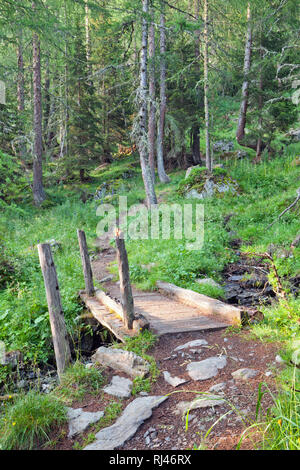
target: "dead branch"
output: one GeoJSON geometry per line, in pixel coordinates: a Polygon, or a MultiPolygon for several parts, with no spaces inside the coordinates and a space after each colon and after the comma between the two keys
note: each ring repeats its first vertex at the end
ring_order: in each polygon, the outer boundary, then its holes
{"type": "Polygon", "coordinates": [[[277,221],[288,211],[297,204],[300,199],[300,188],[298,188],[296,192],[297,196],[294,202],[279,215],[272,223],[268,225],[267,230],[277,221]]]}

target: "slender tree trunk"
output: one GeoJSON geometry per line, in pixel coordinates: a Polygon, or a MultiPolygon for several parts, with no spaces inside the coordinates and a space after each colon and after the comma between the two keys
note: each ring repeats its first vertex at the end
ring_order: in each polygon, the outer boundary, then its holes
{"type": "MultiPolygon", "coordinates": [[[[23,47],[22,30],[19,31],[18,40],[17,53],[18,65],[17,88],[17,95],[18,111],[21,115],[20,124],[20,129],[22,135],[24,132],[24,127],[22,114],[25,109],[25,94],[24,87],[25,89],[24,70],[23,47]]],[[[20,158],[23,164],[26,168],[26,164],[23,160],[26,153],[26,147],[25,142],[21,139],[20,146],[20,158]]]]}
{"type": "Polygon", "coordinates": [[[170,182],[169,178],[165,172],[164,165],[164,132],[165,126],[166,104],[166,69],[165,54],[166,50],[165,13],[165,9],[164,4],[165,3],[161,2],[160,29],[160,108],[158,128],[157,145],[157,163],[158,175],[161,182],[166,183],[170,182]]]}
{"type": "Polygon", "coordinates": [[[149,7],[148,0],[142,0],[142,11],[143,15],[142,20],[142,45],[140,65],[140,80],[139,99],[140,103],[139,118],[139,134],[136,138],[140,156],[140,160],[148,207],[157,203],[157,201],[149,163],[147,126],[148,116],[147,108],[148,104],[147,68],[148,30],[147,18],[149,11],[149,7]]]}
{"type": "Polygon", "coordinates": [[[195,165],[199,164],[201,163],[200,148],[200,140],[199,129],[199,125],[194,125],[192,128],[191,134],[192,140],[192,149],[193,161],[195,165]]]}
{"type": "MultiPolygon", "coordinates": [[[[65,40],[65,48],[64,53],[65,57],[64,80],[64,87],[65,109],[65,115],[64,119],[65,123],[65,128],[64,132],[65,136],[65,144],[64,142],[65,150],[65,155],[68,155],[69,147],[69,94],[68,77],[69,73],[68,66],[68,46],[67,37],[65,40]]],[[[64,5],[64,9],[65,21],[66,27],[68,24],[68,18],[67,5],[65,0],[64,5]]]]}
{"type": "Polygon", "coordinates": [[[92,71],[90,60],[91,54],[91,47],[90,32],[89,11],[87,0],[85,0],[85,25],[86,45],[86,50],[87,70],[89,78],[89,84],[92,85],[92,81],[91,77],[92,71]]]}
{"type": "MultiPolygon", "coordinates": [[[[256,152],[256,156],[254,160],[253,159],[253,163],[257,163],[261,162],[262,146],[262,119],[263,97],[263,79],[262,70],[262,66],[260,63],[259,78],[259,88],[258,107],[258,111],[259,115],[258,120],[258,125],[259,129],[258,130],[259,134],[257,142],[256,152]]],[[[262,61],[263,56],[263,52],[261,46],[262,37],[261,39],[260,37],[260,60],[262,61]]]]}
{"type": "Polygon", "coordinates": [[[24,68],[23,49],[22,30],[20,30],[18,38],[18,46],[17,50],[18,58],[18,67],[17,88],[17,92],[18,110],[21,114],[24,111],[25,107],[24,78],[24,68]]]}
{"type": "Polygon", "coordinates": [[[41,77],[40,54],[40,43],[38,35],[34,32],[33,37],[33,89],[34,111],[34,150],[33,173],[33,195],[35,204],[40,205],[44,200],[46,196],[43,187],[42,157],[43,150],[42,147],[42,113],[41,90],[41,77]]]}
{"type": "Polygon", "coordinates": [[[51,99],[50,98],[50,76],[49,63],[49,59],[47,56],[46,61],[45,73],[44,98],[45,107],[44,110],[45,110],[44,115],[44,141],[47,148],[49,145],[49,143],[47,139],[50,114],[51,99]]]}
{"type": "Polygon", "coordinates": [[[155,116],[156,112],[155,97],[155,35],[154,16],[154,12],[151,6],[150,14],[152,19],[149,30],[149,57],[150,61],[149,76],[149,96],[150,100],[149,113],[148,134],[149,146],[149,164],[152,176],[153,182],[155,182],[155,151],[156,121],[155,116]]]}
{"type": "MultiPolygon", "coordinates": [[[[193,161],[195,165],[201,163],[200,150],[200,128],[198,123],[195,123],[192,127],[192,149],[193,161]]],[[[200,32],[198,29],[195,33],[195,68],[197,76],[200,76],[200,69],[199,65],[200,55],[200,32]]],[[[200,1],[198,0],[194,0],[194,15],[197,22],[199,18],[200,1]]],[[[198,99],[199,91],[198,86],[196,91],[198,99]]],[[[199,99],[196,100],[199,102],[199,99]]]]}
{"type": "Polygon", "coordinates": [[[242,87],[242,99],[241,103],[236,136],[237,142],[241,145],[243,145],[243,140],[245,136],[245,130],[247,114],[248,103],[249,97],[249,80],[248,76],[250,71],[251,63],[252,36],[251,14],[250,3],[248,3],[247,12],[247,19],[248,25],[246,39],[244,59],[244,79],[242,87]]]}
{"type": "Polygon", "coordinates": [[[208,69],[208,46],[209,38],[208,29],[209,25],[208,12],[208,0],[204,0],[204,96],[205,118],[205,129],[206,151],[206,166],[209,171],[213,170],[212,169],[212,164],[210,148],[210,128],[209,107],[209,103],[208,96],[209,92],[208,69]]]}

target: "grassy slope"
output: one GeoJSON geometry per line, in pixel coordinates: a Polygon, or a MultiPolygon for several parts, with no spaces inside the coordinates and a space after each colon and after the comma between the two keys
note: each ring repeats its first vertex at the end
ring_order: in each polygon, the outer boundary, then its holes
{"type": "MultiPolygon", "coordinates": [[[[223,225],[223,216],[233,213],[230,223],[230,230],[235,231],[237,236],[244,240],[244,251],[250,244],[253,251],[262,252],[271,243],[285,247],[289,245],[299,231],[299,206],[285,214],[283,218],[266,232],[266,227],[286,207],[294,200],[300,177],[300,168],[290,165],[299,151],[299,144],[291,144],[286,150],[284,155],[255,166],[247,159],[240,162],[233,161],[226,164],[232,177],[238,180],[242,191],[238,197],[226,196],[221,199],[205,200],[205,236],[203,249],[199,251],[187,251],[184,240],[131,240],[127,242],[132,279],[140,288],[152,289],[159,278],[216,297],[222,297],[222,291],[208,286],[199,286],[194,279],[209,275],[219,282],[221,272],[226,264],[235,260],[235,254],[229,247],[230,235],[223,225]],[[155,263],[149,272],[143,265],[155,263]]],[[[96,208],[99,202],[92,200],[83,205],[79,197],[79,190],[71,187],[56,187],[49,192],[50,206],[39,211],[28,205],[21,209],[13,209],[1,216],[0,225],[5,225],[5,245],[13,256],[18,267],[18,279],[0,293],[0,340],[4,340],[8,349],[22,349],[29,359],[46,360],[50,345],[50,337],[46,302],[36,247],[38,242],[54,239],[61,243],[61,249],[55,252],[55,257],[65,313],[70,329],[75,327],[75,319],[81,309],[75,295],[83,285],[83,280],[76,234],[76,227],[86,231],[90,248],[95,237],[97,221],[96,208]]],[[[127,180],[119,192],[105,199],[117,205],[119,194],[128,195],[128,205],[144,201],[143,183],[138,169],[135,176],[127,180]]],[[[184,171],[172,172],[170,185],[157,184],[157,192],[161,201],[181,203],[187,202],[176,193],[179,181],[184,177],[184,171]]],[[[117,177],[128,167],[128,160],[114,163],[108,170],[93,176],[93,181],[84,187],[92,194],[103,181],[117,177]]],[[[283,275],[294,275],[300,271],[300,248],[296,248],[293,258],[278,260],[279,273],[283,275]]]]}

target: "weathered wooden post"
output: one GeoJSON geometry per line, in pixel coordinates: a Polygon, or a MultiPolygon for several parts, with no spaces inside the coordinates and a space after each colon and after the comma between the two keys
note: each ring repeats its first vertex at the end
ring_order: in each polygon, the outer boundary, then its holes
{"type": "Polygon", "coordinates": [[[86,236],[84,231],[77,229],[78,240],[79,242],[80,252],[82,264],[85,283],[85,291],[88,296],[93,296],[94,294],[93,276],[92,271],[88,250],[86,239],[86,236]]]}
{"type": "Polygon", "coordinates": [[[116,238],[115,236],[117,251],[117,256],[119,271],[120,284],[121,302],[123,310],[123,321],[125,326],[129,329],[133,329],[133,322],[135,318],[134,311],[134,305],[132,291],[130,281],[129,269],[127,252],[126,251],[124,239],[120,237],[121,233],[119,227],[116,230],[116,238]]]}
{"type": "Polygon", "coordinates": [[[61,303],[61,299],[55,265],[53,259],[50,246],[49,244],[38,244],[38,250],[41,268],[43,274],[47,300],[51,328],[58,374],[59,379],[71,360],[71,356],[64,316],[61,303]]]}

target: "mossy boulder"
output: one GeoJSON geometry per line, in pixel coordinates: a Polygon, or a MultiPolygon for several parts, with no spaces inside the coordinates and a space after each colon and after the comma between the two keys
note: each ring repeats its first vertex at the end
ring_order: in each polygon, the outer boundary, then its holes
{"type": "Polygon", "coordinates": [[[215,168],[210,172],[204,167],[196,167],[191,170],[187,178],[181,181],[178,188],[178,193],[187,198],[191,198],[202,199],[215,196],[217,197],[221,197],[226,193],[237,194],[239,190],[239,187],[237,182],[231,178],[226,170],[222,168],[215,168]]]}

